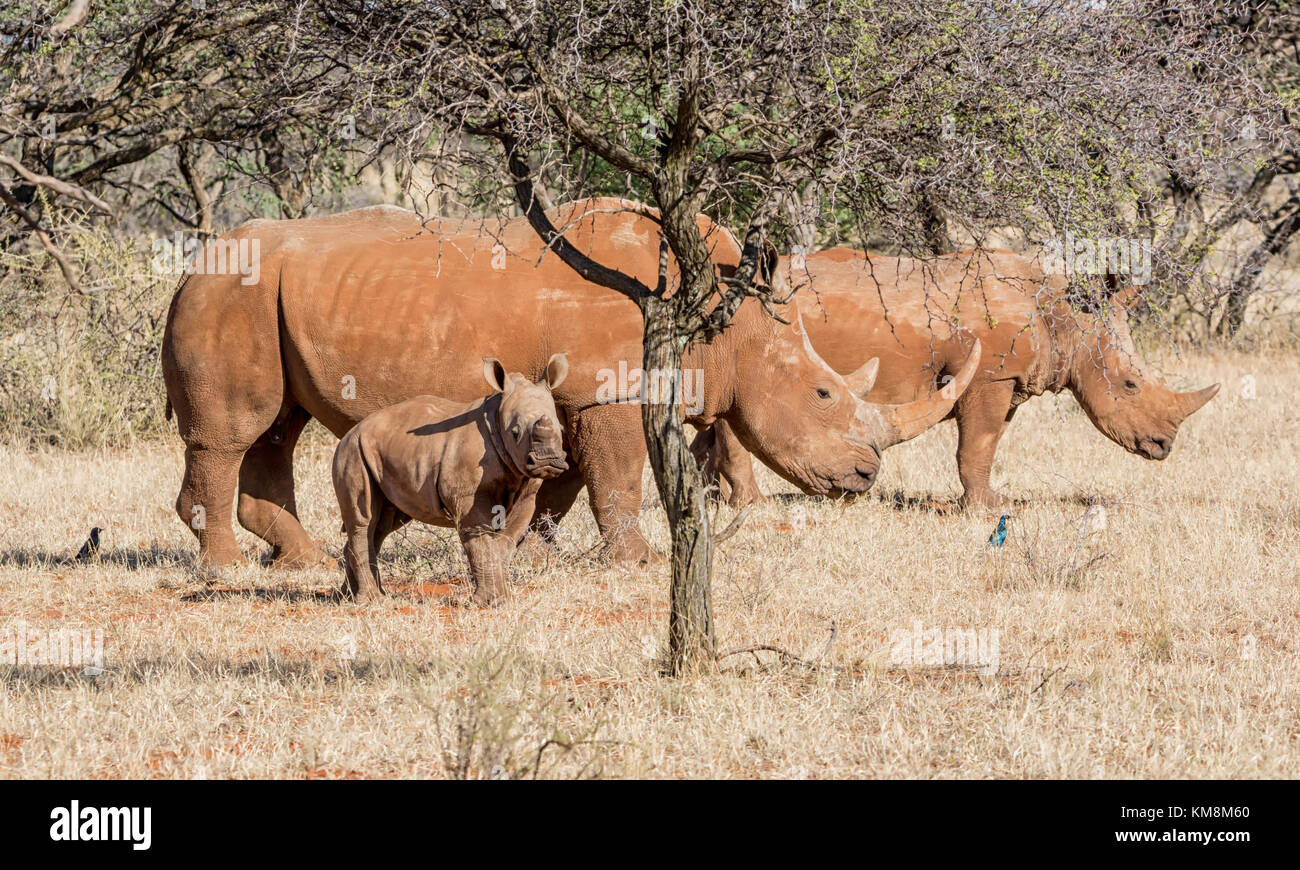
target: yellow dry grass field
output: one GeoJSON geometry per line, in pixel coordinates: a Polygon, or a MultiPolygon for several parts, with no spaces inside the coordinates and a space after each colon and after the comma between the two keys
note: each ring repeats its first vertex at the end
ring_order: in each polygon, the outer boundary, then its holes
{"type": "MultiPolygon", "coordinates": [[[[417,527],[396,536],[384,553],[388,598],[374,607],[335,603],[327,595],[342,579],[335,569],[288,572],[251,566],[208,586],[191,573],[196,543],[171,510],[182,472],[178,438],[119,452],[0,452],[0,631],[102,629],[103,668],[0,664],[0,775],[7,777],[321,778],[380,777],[832,778],[837,777],[1300,777],[1300,495],[1297,491],[1300,373],[1296,352],[1162,354],[1158,365],[1179,389],[1221,380],[1221,394],[1183,426],[1170,460],[1147,463],[1103,439],[1068,395],[1036,399],[1019,411],[999,454],[994,484],[1018,498],[1005,547],[994,553],[986,542],[996,516],[949,510],[958,489],[951,422],[887,453],[875,496],[847,505],[805,498],[764,469],[759,480],[774,498],[718,549],[713,590],[720,647],[781,647],[724,656],[717,674],[683,681],[661,675],[667,604],[666,571],[604,567],[592,559],[598,540],[585,501],[563,522],[559,551],[538,564],[516,560],[509,601],[489,611],[465,605],[465,559],[450,532],[417,527]],[[956,660],[934,631],[988,639],[978,656],[956,660]],[[99,561],[73,559],[92,525],[105,528],[99,561]]],[[[342,543],[328,471],[333,442],[318,437],[299,452],[297,471],[304,524],[337,554],[342,543]]],[[[652,505],[642,521],[653,543],[666,546],[664,513],[652,505]]]]}

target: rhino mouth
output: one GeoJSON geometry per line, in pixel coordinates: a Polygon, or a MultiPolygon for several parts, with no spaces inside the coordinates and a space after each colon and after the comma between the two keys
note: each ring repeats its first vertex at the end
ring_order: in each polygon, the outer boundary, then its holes
{"type": "Polygon", "coordinates": [[[837,495],[866,493],[874,485],[878,469],[859,466],[852,472],[841,478],[833,489],[837,495]]]}
{"type": "Polygon", "coordinates": [[[529,476],[547,479],[556,477],[568,470],[568,465],[563,452],[543,452],[533,451],[528,454],[525,466],[525,470],[529,476]]]}
{"type": "Polygon", "coordinates": [[[1159,437],[1157,438],[1145,438],[1138,441],[1134,452],[1143,457],[1150,460],[1162,460],[1168,457],[1172,449],[1173,437],[1159,437]]]}
{"type": "Polygon", "coordinates": [[[800,486],[806,494],[837,498],[862,494],[871,489],[875,482],[877,469],[863,465],[838,478],[826,478],[812,485],[800,486]]]}

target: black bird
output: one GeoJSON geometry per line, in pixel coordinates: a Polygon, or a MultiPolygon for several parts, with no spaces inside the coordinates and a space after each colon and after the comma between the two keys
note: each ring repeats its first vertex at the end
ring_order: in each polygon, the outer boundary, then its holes
{"type": "Polygon", "coordinates": [[[100,537],[101,527],[92,527],[88,538],[76,556],[76,560],[81,561],[86,561],[92,559],[98,559],[100,551],[100,537]]]}

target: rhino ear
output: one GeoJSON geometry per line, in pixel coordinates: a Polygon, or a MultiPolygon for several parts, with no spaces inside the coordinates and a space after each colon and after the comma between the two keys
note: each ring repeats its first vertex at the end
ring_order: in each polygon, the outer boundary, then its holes
{"type": "Polygon", "coordinates": [[[865,399],[877,379],[880,362],[878,356],[870,360],[857,370],[849,375],[844,377],[853,394],[860,399],[865,399]]]}
{"type": "Polygon", "coordinates": [[[566,353],[558,353],[551,356],[547,364],[545,375],[545,379],[549,389],[553,391],[561,385],[568,375],[569,368],[566,353]]]}
{"type": "Polygon", "coordinates": [[[782,271],[779,251],[771,241],[764,239],[760,250],[758,267],[756,271],[756,281],[760,281],[765,285],[780,299],[788,294],[789,282],[787,275],[782,271]]]}
{"type": "Polygon", "coordinates": [[[507,387],[507,376],[504,366],[498,359],[485,357],[483,361],[483,375],[493,392],[505,392],[507,387]]]}

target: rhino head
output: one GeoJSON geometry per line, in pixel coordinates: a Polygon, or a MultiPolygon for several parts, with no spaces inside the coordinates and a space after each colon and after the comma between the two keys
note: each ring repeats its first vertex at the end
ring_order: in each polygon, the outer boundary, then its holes
{"type": "Polygon", "coordinates": [[[753,308],[763,323],[744,326],[748,330],[760,330],[761,341],[750,341],[737,357],[738,374],[727,419],[745,448],[784,478],[808,494],[833,496],[866,492],[874,483],[880,465],[881,453],[890,446],[909,440],[945,418],[974,376],[981,354],[978,340],[956,377],[939,391],[923,399],[898,406],[863,401],[874,382],[879,360],[873,359],[848,376],[841,376],[820,357],[810,342],[794,304],[781,311],[792,322],[784,324],[753,308]]]}
{"type": "Polygon", "coordinates": [[[1214,397],[1221,386],[1217,383],[1198,391],[1180,393],[1170,389],[1162,379],[1152,373],[1136,349],[1128,324],[1128,306],[1138,297],[1134,289],[1112,294],[1106,312],[1078,318],[1078,345],[1073,353],[1068,373],[1068,386],[1095,426],[1110,439],[1131,452],[1151,460],[1162,460],[1170,454],[1180,423],[1214,397]]]}
{"type": "Polygon", "coordinates": [[[554,354],[548,361],[543,378],[534,383],[519,373],[507,373],[501,362],[494,358],[484,358],[483,374],[494,393],[502,394],[498,409],[497,430],[511,464],[526,476],[544,479],[555,478],[568,469],[562,442],[562,430],[552,393],[564,380],[568,372],[568,363],[565,354],[554,354]]]}

